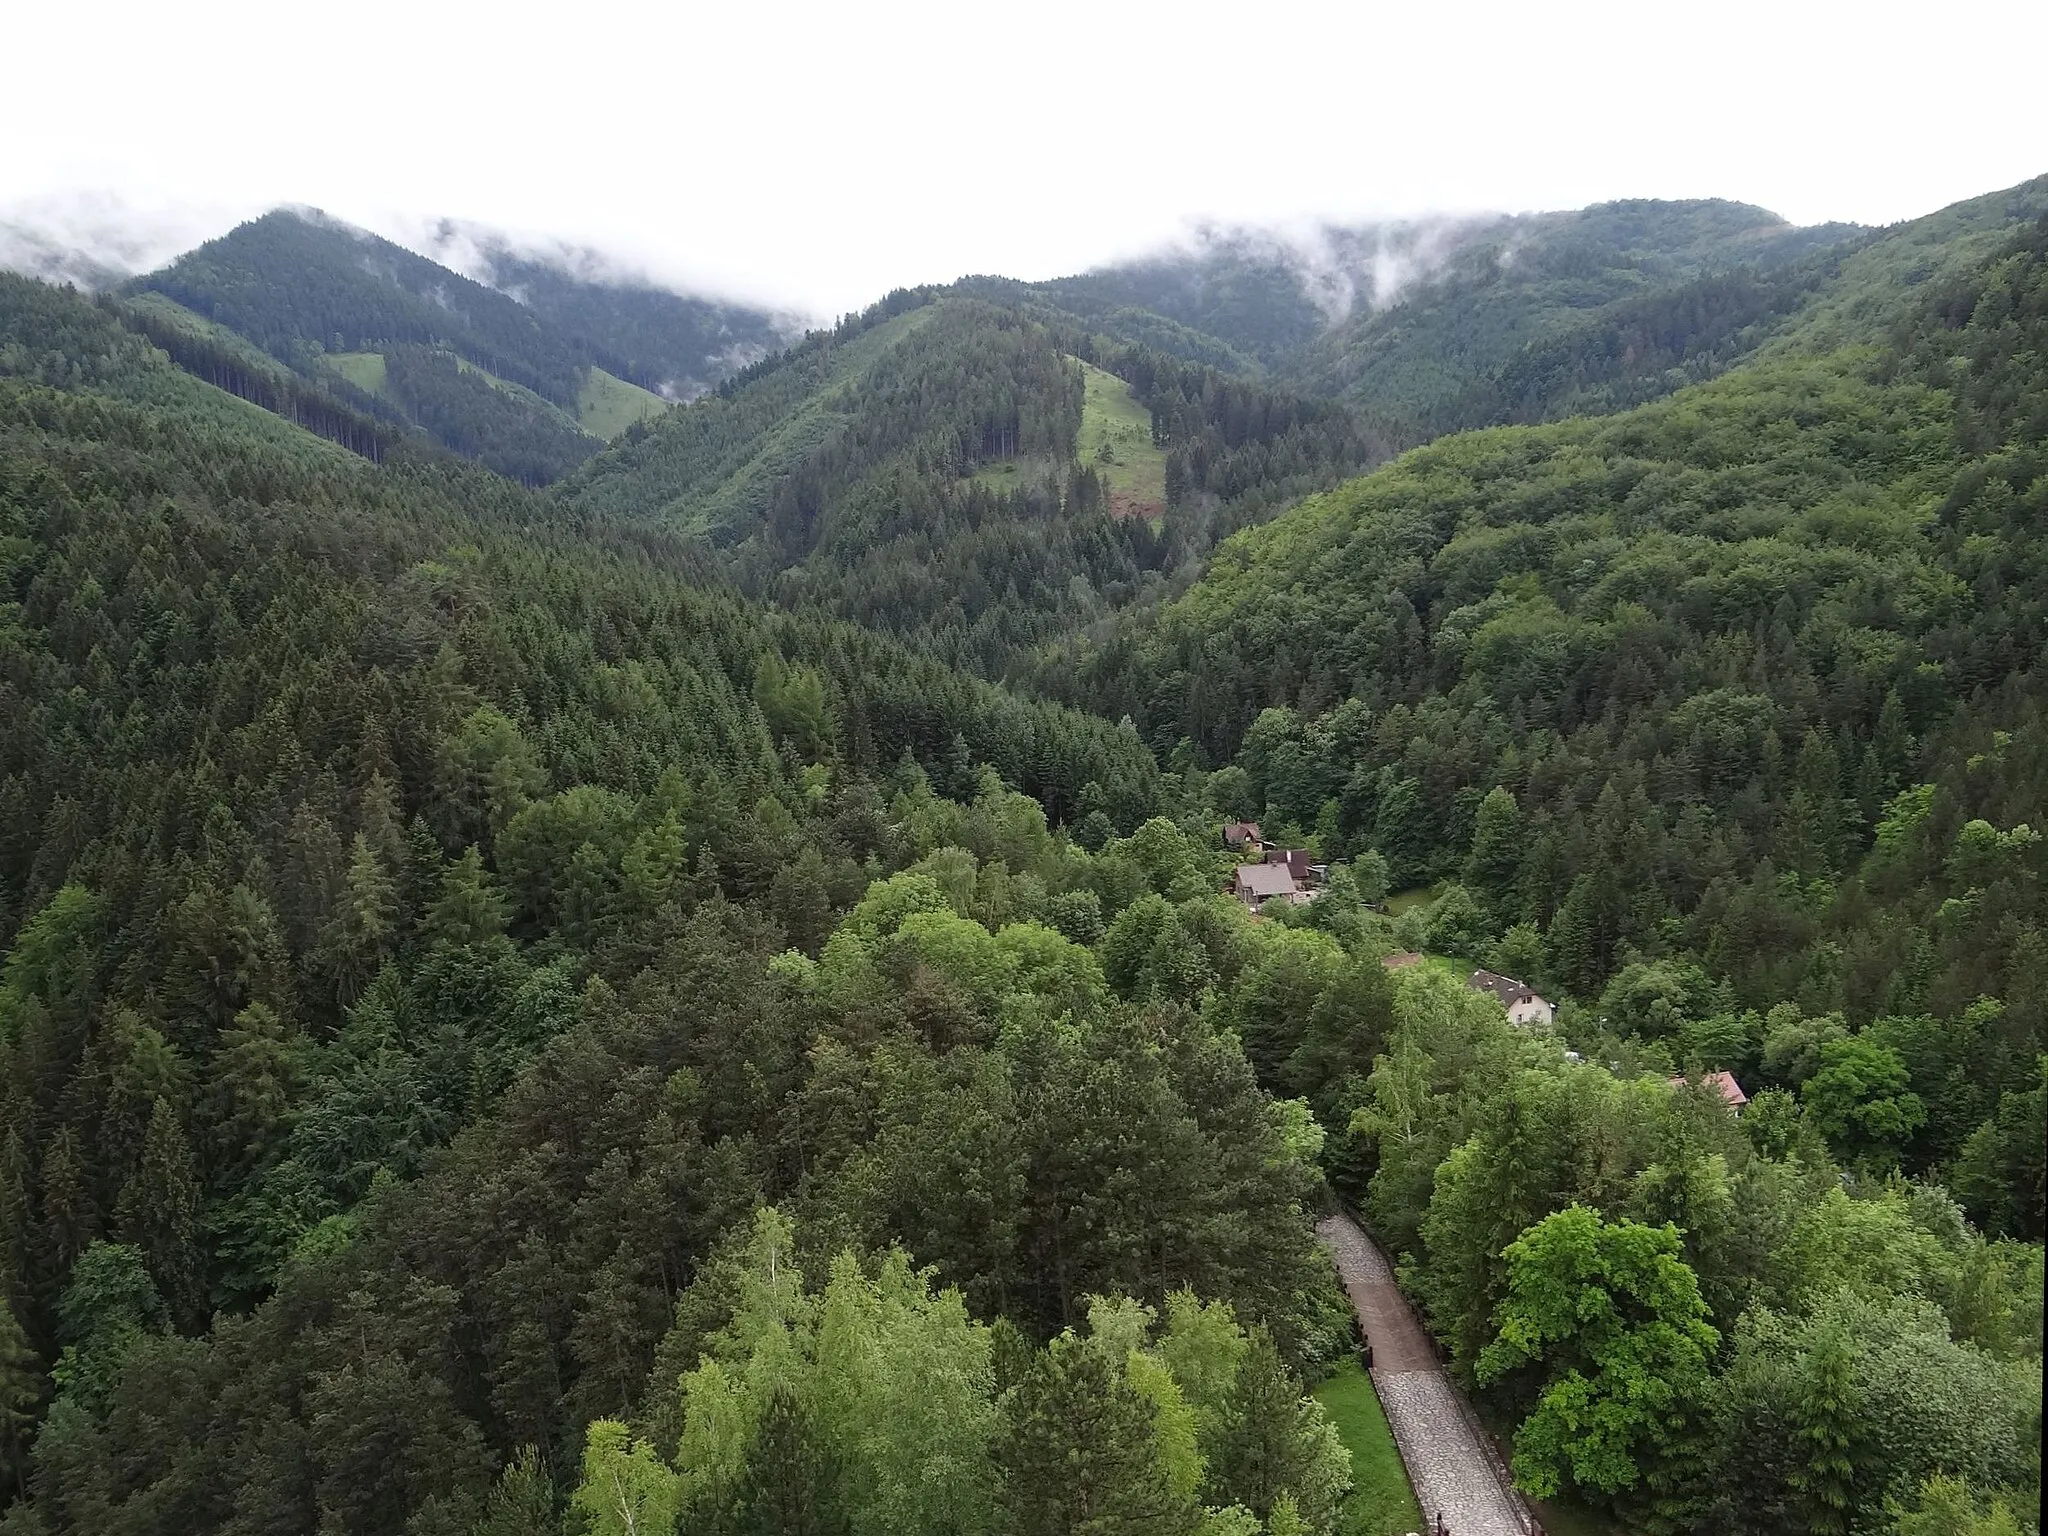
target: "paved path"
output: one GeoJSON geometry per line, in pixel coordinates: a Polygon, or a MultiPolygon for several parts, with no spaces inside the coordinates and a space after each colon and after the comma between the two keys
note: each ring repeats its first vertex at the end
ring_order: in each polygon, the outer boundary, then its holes
{"type": "Polygon", "coordinates": [[[1357,1223],[1339,1213],[1322,1221],[1317,1235],[1331,1252],[1374,1351],[1373,1381],[1424,1516],[1425,1531],[1433,1531],[1440,1512],[1452,1536],[1524,1536],[1532,1529],[1519,1498],[1506,1487],[1494,1454],[1482,1440],[1420,1326],[1397,1288],[1385,1255],[1357,1223]]]}

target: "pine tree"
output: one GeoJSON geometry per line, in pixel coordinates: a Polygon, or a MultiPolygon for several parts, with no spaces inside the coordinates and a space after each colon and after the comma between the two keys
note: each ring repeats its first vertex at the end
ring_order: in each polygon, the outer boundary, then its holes
{"type": "Polygon", "coordinates": [[[487,1497],[484,1515],[472,1526],[470,1536],[555,1536],[559,1529],[554,1510],[555,1490],[535,1446],[527,1445],[507,1464],[487,1497]]]}
{"type": "Polygon", "coordinates": [[[723,1529],[730,1536],[841,1536],[851,1528],[838,1493],[839,1465],[810,1416],[786,1385],[778,1385],[765,1409],[753,1445],[749,1448],[723,1529]]]}
{"type": "Polygon", "coordinates": [[[1039,1356],[1009,1401],[1007,1426],[997,1453],[1008,1480],[1008,1502],[1021,1536],[1183,1536],[1195,1527],[1199,1515],[1192,1500],[1176,1494],[1158,1450],[1153,1404],[1114,1371],[1099,1350],[1064,1335],[1039,1356]]]}
{"type": "Polygon", "coordinates": [[[144,1256],[153,1279],[180,1323],[197,1324],[203,1298],[200,1248],[200,1191],[193,1158],[170,1101],[159,1097],[152,1112],[139,1165],[122,1191],[115,1214],[121,1239],[136,1246],[144,1256]]]}
{"type": "Polygon", "coordinates": [[[1333,1467],[1329,1434],[1321,1410],[1307,1399],[1266,1332],[1256,1329],[1237,1367],[1221,1419],[1206,1448],[1208,1464],[1207,1502],[1218,1505],[1239,1504],[1267,1520],[1284,1499],[1314,1529],[1325,1529],[1348,1478],[1348,1458],[1342,1468],[1333,1467]]]}

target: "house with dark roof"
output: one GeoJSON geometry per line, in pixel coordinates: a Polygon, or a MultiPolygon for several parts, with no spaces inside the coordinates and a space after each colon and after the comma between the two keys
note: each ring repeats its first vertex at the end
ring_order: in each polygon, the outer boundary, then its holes
{"type": "Polygon", "coordinates": [[[1554,1006],[1521,981],[1481,969],[1473,972],[1468,980],[1468,987],[1474,991],[1490,993],[1502,1003],[1511,1022],[1518,1024],[1548,1026],[1554,1022],[1555,1012],[1554,1006]]]}
{"type": "Polygon", "coordinates": [[[1246,844],[1259,845],[1262,841],[1261,829],[1257,822],[1230,822],[1223,827],[1223,839],[1226,845],[1233,850],[1243,848],[1246,844]]]}
{"type": "Polygon", "coordinates": [[[1303,888],[1319,887],[1327,879],[1328,865],[1312,862],[1313,856],[1307,849],[1268,849],[1265,855],[1267,863],[1285,865],[1296,884],[1303,888]]]}
{"type": "Polygon", "coordinates": [[[1254,911],[1266,901],[1276,897],[1297,903],[1310,899],[1309,893],[1300,891],[1286,863],[1240,863],[1236,869],[1232,893],[1254,911]]]}

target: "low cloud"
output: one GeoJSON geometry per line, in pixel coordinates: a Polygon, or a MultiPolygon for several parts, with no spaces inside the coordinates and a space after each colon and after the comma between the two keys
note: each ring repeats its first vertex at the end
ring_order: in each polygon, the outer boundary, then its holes
{"type": "Polygon", "coordinates": [[[92,289],[104,288],[159,266],[261,210],[222,204],[175,204],[141,200],[105,190],[28,198],[0,208],[0,267],[92,289]]]}
{"type": "Polygon", "coordinates": [[[509,281],[502,268],[506,258],[550,267],[582,282],[629,289],[652,289],[715,304],[767,308],[774,326],[787,339],[794,339],[817,318],[764,305],[751,298],[725,292],[680,272],[624,254],[554,236],[516,233],[469,221],[453,219],[408,219],[401,216],[393,220],[387,234],[393,239],[462,274],[524,301],[516,281],[509,281]]]}
{"type": "Polygon", "coordinates": [[[1416,287],[1440,274],[1462,253],[1513,226],[1506,215],[1483,214],[1375,221],[1350,225],[1307,222],[1258,226],[1199,226],[1156,260],[1204,262],[1219,258],[1245,260],[1289,269],[1306,297],[1335,325],[1361,307],[1378,312],[1399,302],[1416,287]]]}

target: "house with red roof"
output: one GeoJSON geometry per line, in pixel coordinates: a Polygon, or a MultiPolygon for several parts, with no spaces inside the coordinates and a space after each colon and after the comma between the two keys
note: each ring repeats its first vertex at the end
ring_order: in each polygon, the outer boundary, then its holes
{"type": "MultiPolygon", "coordinates": [[[[1730,1109],[1738,1112],[1748,1101],[1748,1097],[1732,1074],[1724,1069],[1703,1073],[1697,1080],[1701,1086],[1713,1089],[1730,1109]]],[[[1669,1077],[1670,1084],[1675,1087],[1685,1087],[1689,1079],[1683,1075],[1669,1077]]]]}

